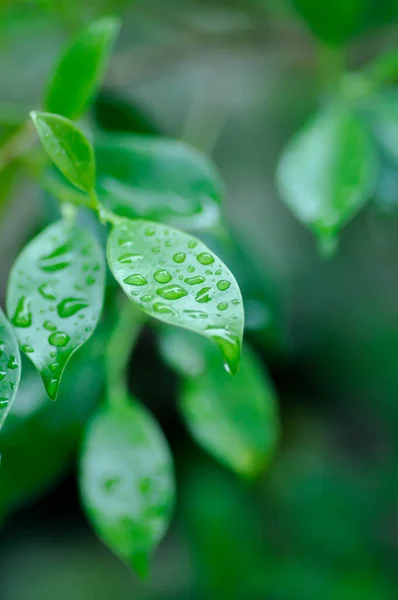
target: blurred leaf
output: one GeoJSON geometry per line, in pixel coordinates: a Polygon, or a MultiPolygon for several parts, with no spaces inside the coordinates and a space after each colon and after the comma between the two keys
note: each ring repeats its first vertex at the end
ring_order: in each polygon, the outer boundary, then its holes
{"type": "Polygon", "coordinates": [[[48,89],[45,105],[47,112],[59,114],[71,119],[77,119],[82,115],[100,83],[106,68],[108,57],[121,26],[119,19],[112,17],[106,17],[92,23],[73,40],[65,50],[58,63],[48,89]]]}
{"type": "Polygon", "coordinates": [[[318,38],[328,43],[335,45],[340,45],[346,43],[361,27],[363,23],[367,6],[366,0],[335,0],[321,3],[317,0],[292,0],[293,5],[298,14],[304,19],[308,26],[318,38]]]}
{"type": "Polygon", "coordinates": [[[393,164],[398,165],[398,97],[395,90],[372,97],[368,104],[366,114],[377,142],[381,150],[393,164]]]}
{"type": "Polygon", "coordinates": [[[2,457],[0,472],[0,519],[15,508],[42,493],[54,484],[64,472],[76,449],[82,428],[97,402],[103,386],[103,351],[107,330],[103,329],[98,331],[78,355],[72,358],[56,403],[49,403],[39,378],[26,360],[24,364],[23,375],[17,397],[9,414],[0,436],[0,450],[2,457]]]}
{"type": "Polygon", "coordinates": [[[112,398],[112,405],[101,409],[96,415],[87,430],[81,461],[81,488],[82,500],[90,520],[99,537],[122,559],[132,566],[139,576],[145,577],[148,571],[150,555],[165,533],[170,520],[174,504],[173,466],[167,443],[158,425],[142,406],[128,398],[112,398]]]}
{"type": "Polygon", "coordinates": [[[95,186],[95,163],[93,149],[83,133],[68,120],[57,115],[46,113],[32,112],[31,115],[37,130],[40,140],[44,148],[53,162],[67,179],[75,186],[87,192],[93,190],[95,186]]]}
{"type": "Polygon", "coordinates": [[[0,430],[12,405],[19,385],[21,370],[21,362],[18,344],[12,329],[7,320],[1,308],[0,309],[0,430]]]}
{"type": "Polygon", "coordinates": [[[130,132],[136,134],[140,134],[161,135],[163,132],[153,116],[146,113],[148,112],[133,100],[126,100],[110,92],[101,92],[97,98],[93,107],[95,119],[100,128],[106,131],[113,132],[130,132]]]}
{"type": "Polygon", "coordinates": [[[40,372],[49,397],[56,399],[61,378],[66,365],[72,354],[87,341],[98,322],[102,307],[104,291],[104,263],[102,253],[95,240],[85,231],[70,223],[60,221],[46,229],[29,244],[22,252],[15,263],[9,279],[7,295],[7,310],[22,349],[40,372]]]}
{"type": "Polygon", "coordinates": [[[235,278],[226,266],[199,240],[178,230],[152,222],[140,220],[132,221],[124,220],[121,224],[113,228],[108,239],[107,257],[112,273],[130,300],[144,312],[161,321],[196,332],[214,341],[222,351],[227,369],[232,373],[236,373],[238,369],[242,339],[244,317],[241,294],[235,278]]]}
{"type": "Polygon", "coordinates": [[[183,332],[171,330],[163,334],[161,341],[162,352],[168,363],[186,377],[180,395],[180,408],[187,426],[195,440],[207,451],[222,463],[243,476],[254,477],[263,471],[275,449],[279,431],[275,393],[267,375],[255,355],[248,346],[244,347],[239,372],[233,379],[220,369],[220,358],[214,347],[206,343],[198,344],[196,339],[183,332]]]}
{"type": "Polygon", "coordinates": [[[343,106],[329,106],[309,122],[289,143],[282,156],[278,167],[277,180],[280,193],[283,200],[299,220],[309,227],[319,239],[320,247],[326,254],[332,252],[335,248],[339,231],[364,205],[370,198],[376,184],[376,155],[366,131],[358,120],[343,106]]]}

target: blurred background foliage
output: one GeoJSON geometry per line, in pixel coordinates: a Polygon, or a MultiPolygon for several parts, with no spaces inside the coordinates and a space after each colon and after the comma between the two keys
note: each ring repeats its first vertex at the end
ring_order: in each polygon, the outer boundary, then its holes
{"type": "MultiPolygon", "coordinates": [[[[266,470],[253,485],[240,480],[204,455],[190,440],[175,407],[180,391],[177,377],[162,358],[157,332],[147,327],[141,335],[130,364],[130,389],[152,410],[164,429],[175,456],[178,485],[178,506],[173,524],[157,555],[150,582],[140,584],[95,538],[81,514],[75,480],[75,460],[82,427],[102,393],[103,353],[112,319],[114,286],[109,282],[107,315],[101,329],[69,368],[58,403],[48,404],[34,370],[26,371],[18,399],[1,435],[0,506],[0,600],[94,599],[179,600],[193,599],[264,600],[392,600],[397,597],[398,549],[398,172],[390,153],[398,148],[398,92],[393,85],[385,98],[384,123],[375,124],[390,146],[380,166],[378,189],[366,209],[344,230],[338,255],[327,263],[319,257],[310,235],[281,204],[274,187],[275,166],[286,142],[319,105],[326,91],[323,84],[335,46],[347,42],[346,68],[356,68],[385,50],[394,49],[398,28],[398,0],[184,0],[31,0],[0,3],[0,142],[3,148],[29,110],[38,107],[45,82],[64,40],[92,18],[109,13],[121,15],[124,23],[104,86],[88,117],[98,130],[164,133],[183,139],[213,156],[227,184],[228,196],[223,212],[231,232],[230,240],[202,236],[235,273],[242,288],[247,315],[246,334],[275,385],[280,404],[282,435],[277,453],[266,470]]],[[[27,178],[23,164],[2,152],[7,164],[0,164],[0,293],[2,305],[10,266],[23,244],[56,214],[56,204],[27,178]]]]}

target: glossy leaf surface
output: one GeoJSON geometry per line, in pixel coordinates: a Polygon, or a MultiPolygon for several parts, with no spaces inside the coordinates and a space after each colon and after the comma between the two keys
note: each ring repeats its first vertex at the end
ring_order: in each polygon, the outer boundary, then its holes
{"type": "Polygon", "coordinates": [[[17,391],[19,383],[21,371],[21,364],[18,344],[12,329],[0,307],[0,429],[11,407],[17,391]]]}
{"type": "Polygon", "coordinates": [[[170,520],[174,503],[174,485],[172,459],[166,442],[160,429],[149,413],[137,403],[133,403],[130,399],[124,398],[118,406],[106,407],[99,411],[88,428],[83,449],[80,480],[82,500],[89,518],[100,538],[141,576],[146,576],[148,569],[150,555],[164,534],[170,520]]]}
{"type": "Polygon", "coordinates": [[[73,40],[65,50],[58,63],[48,89],[45,106],[48,111],[62,115],[71,119],[77,119],[82,115],[100,83],[104,73],[109,55],[120,28],[120,21],[116,18],[106,17],[92,23],[73,40]]]}
{"type": "Polygon", "coordinates": [[[180,398],[180,407],[184,419],[194,439],[207,451],[222,463],[238,473],[248,477],[255,477],[264,469],[275,449],[279,431],[279,425],[277,413],[277,402],[273,387],[264,369],[253,352],[245,345],[239,372],[234,378],[229,377],[221,368],[219,355],[214,347],[205,342],[198,344],[198,340],[188,333],[174,330],[164,334],[162,340],[162,352],[168,363],[181,373],[184,369],[186,379],[183,383],[180,398]]]}
{"type": "Polygon", "coordinates": [[[310,228],[325,246],[335,238],[338,232],[363,206],[370,198],[376,182],[376,169],[374,152],[366,131],[358,120],[344,107],[335,106],[328,108],[316,116],[291,140],[284,152],[278,168],[277,179],[280,193],[283,200],[301,222],[310,228]]]}
{"type": "Polygon", "coordinates": [[[102,307],[104,288],[104,264],[101,251],[97,243],[88,233],[71,223],[61,221],[47,228],[24,249],[16,261],[10,276],[7,294],[7,310],[21,347],[40,372],[48,394],[51,399],[56,398],[62,374],[71,355],[88,339],[98,323],[102,307]]]}
{"type": "Polygon", "coordinates": [[[95,151],[97,166],[97,191],[103,203],[119,215],[129,218],[139,217],[164,222],[178,227],[195,228],[205,228],[214,225],[219,219],[219,206],[224,194],[224,186],[217,171],[207,157],[189,146],[179,141],[151,136],[117,135],[110,135],[96,144],[95,151]]]}
{"type": "Polygon", "coordinates": [[[63,117],[53,114],[48,113],[32,112],[31,116],[36,128],[41,142],[44,148],[53,162],[67,179],[75,186],[87,192],[95,188],[95,163],[93,151],[91,145],[83,133],[72,123],[63,117]]]}
{"type": "Polygon", "coordinates": [[[244,317],[241,293],[234,277],[227,267],[199,240],[174,228],[143,220],[131,221],[126,220],[113,229],[108,239],[107,257],[111,269],[116,279],[132,302],[149,315],[164,322],[196,332],[216,342],[223,353],[227,367],[233,374],[237,371],[240,355],[244,317]]]}

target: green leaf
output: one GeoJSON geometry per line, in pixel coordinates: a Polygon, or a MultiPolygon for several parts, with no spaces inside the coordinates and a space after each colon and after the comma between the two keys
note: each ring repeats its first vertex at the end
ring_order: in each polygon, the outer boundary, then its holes
{"type": "Polygon", "coordinates": [[[152,136],[124,135],[108,135],[96,144],[95,151],[97,166],[97,190],[101,201],[118,215],[129,218],[139,217],[164,222],[177,227],[193,229],[202,229],[209,228],[219,221],[220,206],[224,193],[224,186],[216,169],[208,158],[195,149],[180,141],[152,136]]]}
{"type": "Polygon", "coordinates": [[[59,60],[48,88],[45,106],[47,111],[59,114],[72,119],[77,119],[82,115],[95,93],[105,72],[107,61],[121,26],[120,20],[113,17],[105,17],[92,23],[73,40],[67,47],[59,60]]]}
{"type": "Polygon", "coordinates": [[[95,161],[92,146],[82,132],[72,123],[63,117],[49,113],[31,112],[31,117],[36,127],[41,142],[44,148],[53,162],[67,179],[75,186],[87,192],[89,192],[95,188],[95,161]]]}
{"type": "Polygon", "coordinates": [[[11,407],[17,391],[19,383],[21,371],[20,356],[17,341],[11,327],[8,322],[3,312],[0,307],[0,430],[11,407]]]}
{"type": "Polygon", "coordinates": [[[360,30],[365,20],[367,4],[364,0],[334,0],[331,2],[319,2],[319,0],[292,0],[293,5],[298,14],[304,19],[309,27],[317,37],[326,42],[335,45],[340,45],[345,43],[356,33],[360,30]]]}
{"type": "Polygon", "coordinates": [[[22,349],[40,372],[49,397],[55,399],[57,395],[61,377],[69,358],[79,347],[87,341],[98,322],[102,307],[104,288],[104,263],[101,250],[95,240],[85,231],[70,223],[61,221],[47,228],[24,249],[16,261],[10,276],[7,293],[7,311],[15,330],[22,349]]]}
{"type": "Polygon", "coordinates": [[[277,175],[277,182],[282,199],[300,221],[312,230],[319,239],[321,247],[333,246],[339,231],[363,206],[369,200],[376,183],[376,157],[370,140],[365,129],[349,110],[341,106],[330,106],[312,119],[290,142],[284,152],[279,164],[277,175]]]}
{"type": "Polygon", "coordinates": [[[143,578],[148,572],[150,555],[165,533],[172,514],[175,491],[172,460],[167,444],[158,425],[142,406],[128,398],[117,399],[117,405],[107,406],[99,411],[88,428],[82,453],[80,486],[83,504],[90,520],[99,537],[123,560],[131,566],[143,578]]]}
{"type": "Polygon", "coordinates": [[[109,265],[114,276],[132,302],[149,315],[161,321],[196,332],[216,342],[223,353],[227,367],[231,373],[236,373],[239,363],[243,332],[244,316],[241,293],[234,277],[227,267],[199,240],[178,230],[156,223],[142,220],[132,221],[125,220],[113,228],[108,239],[107,256],[109,265]]]}
{"type": "Polygon", "coordinates": [[[174,330],[164,334],[161,340],[162,353],[169,364],[186,377],[182,387],[180,398],[180,408],[187,426],[196,442],[223,464],[245,477],[254,477],[263,471],[274,452],[279,432],[279,425],[275,392],[265,370],[249,347],[245,346],[239,373],[232,379],[220,367],[220,358],[214,347],[205,342],[198,344],[198,340],[186,333],[174,330]]]}

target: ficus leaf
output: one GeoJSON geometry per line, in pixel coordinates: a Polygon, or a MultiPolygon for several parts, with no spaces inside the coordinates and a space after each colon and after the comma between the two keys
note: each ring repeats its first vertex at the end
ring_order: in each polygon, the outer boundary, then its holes
{"type": "Polygon", "coordinates": [[[61,377],[69,358],[90,336],[98,322],[102,307],[104,290],[104,264],[101,250],[90,234],[71,223],[60,221],[47,228],[26,247],[17,259],[10,276],[7,293],[7,310],[22,349],[40,372],[49,397],[55,399],[57,395],[61,377]]]}
{"type": "Polygon", "coordinates": [[[163,536],[170,520],[173,510],[175,490],[172,460],[167,444],[159,427],[150,414],[135,401],[129,398],[121,398],[116,404],[112,398],[112,406],[106,406],[97,413],[87,430],[82,453],[80,482],[82,501],[89,519],[98,535],[117,555],[134,569],[140,577],[145,577],[148,571],[150,555],[163,536]]]}
{"type": "Polygon", "coordinates": [[[275,392],[265,370],[250,347],[245,346],[239,371],[234,378],[229,377],[220,367],[220,358],[216,349],[205,341],[201,344],[187,332],[172,330],[164,333],[161,339],[162,354],[170,365],[180,372],[186,372],[180,395],[180,408],[184,419],[194,439],[207,451],[219,461],[241,475],[251,478],[262,472],[274,452],[279,432],[279,425],[275,392]]]}
{"type": "MultiPolygon", "coordinates": [[[[106,136],[97,141],[94,148],[96,161],[96,189],[99,199],[106,207],[122,217],[133,218],[144,218],[191,230],[209,229],[219,221],[220,213],[220,206],[224,193],[224,187],[219,174],[208,158],[204,155],[180,141],[152,136],[141,136],[130,134],[116,134],[106,136]]],[[[64,197],[80,193],[69,185],[62,176],[50,171],[46,176],[47,187],[52,187],[55,194],[58,188],[64,197]]]]}
{"type": "Polygon", "coordinates": [[[164,322],[196,332],[216,342],[224,355],[226,365],[233,374],[238,370],[243,331],[244,317],[241,293],[234,277],[227,267],[198,239],[173,228],[153,222],[141,220],[132,221],[123,220],[121,224],[114,227],[108,237],[107,256],[109,265],[116,279],[132,302],[149,315],[164,322]]]}
{"type": "Polygon", "coordinates": [[[75,38],[65,49],[56,67],[48,88],[45,105],[47,111],[59,114],[72,119],[77,119],[82,115],[93,96],[104,74],[108,58],[121,26],[120,20],[114,17],[104,17],[92,23],[75,38]]]}
{"type": "Polygon", "coordinates": [[[371,142],[366,131],[361,124],[349,110],[342,106],[330,106],[313,118],[289,143],[282,156],[278,167],[277,182],[282,199],[300,221],[312,230],[319,239],[321,246],[332,246],[340,229],[357,213],[370,198],[376,183],[376,159],[371,142]]]}
{"type": "Polygon", "coordinates": [[[11,407],[17,391],[19,383],[21,371],[21,363],[17,340],[3,312],[0,307],[0,429],[11,407]]]}
{"type": "Polygon", "coordinates": [[[93,190],[95,186],[95,161],[92,146],[83,133],[71,122],[67,119],[58,115],[48,113],[36,112],[31,112],[31,117],[36,127],[41,143],[52,161],[69,181],[75,186],[87,192],[93,190]]]}

